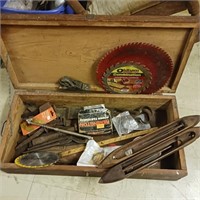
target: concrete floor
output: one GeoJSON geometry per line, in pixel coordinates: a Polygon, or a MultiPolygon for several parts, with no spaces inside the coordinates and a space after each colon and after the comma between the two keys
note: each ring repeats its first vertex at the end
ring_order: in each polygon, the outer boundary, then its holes
{"type": "MultiPolygon", "coordinates": [[[[6,173],[0,171],[0,200],[76,200],[74,199],[83,200],[141,200],[195,200],[200,199],[200,139],[196,141],[196,142],[185,148],[186,157],[188,168],[188,175],[180,180],[176,181],[139,180],[124,180],[113,184],[103,185],[98,184],[98,178],[80,177],[75,177],[27,175],[6,174],[6,173]]],[[[197,43],[194,47],[178,88],[176,94],[180,117],[187,115],[200,114],[200,43],[197,43]]],[[[5,69],[0,69],[0,129],[7,115],[12,98],[12,92],[8,77],[5,69]]]]}

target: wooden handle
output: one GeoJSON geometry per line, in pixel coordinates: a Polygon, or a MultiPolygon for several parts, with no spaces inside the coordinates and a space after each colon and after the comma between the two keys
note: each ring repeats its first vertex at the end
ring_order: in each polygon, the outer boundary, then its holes
{"type": "Polygon", "coordinates": [[[87,14],[87,12],[84,8],[80,3],[78,0],[67,0],[66,3],[67,1],[68,5],[70,5],[74,11],[75,13],[80,14],[84,14],[82,15],[87,14]]]}
{"type": "Polygon", "coordinates": [[[193,16],[199,15],[199,1],[197,0],[189,0],[188,2],[187,0],[186,6],[187,4],[188,12],[193,16]]]}
{"type": "MultiPolygon", "coordinates": [[[[157,127],[155,127],[150,129],[149,129],[135,132],[127,134],[127,135],[120,136],[104,140],[97,142],[100,147],[105,146],[109,144],[115,143],[126,140],[137,137],[139,136],[153,133],[156,129],[157,131],[157,127]]],[[[68,150],[61,152],[60,156],[63,157],[78,153],[83,152],[85,148],[85,147],[84,143],[81,147],[80,145],[76,148],[77,147],[73,148],[72,148],[68,150]]]]}

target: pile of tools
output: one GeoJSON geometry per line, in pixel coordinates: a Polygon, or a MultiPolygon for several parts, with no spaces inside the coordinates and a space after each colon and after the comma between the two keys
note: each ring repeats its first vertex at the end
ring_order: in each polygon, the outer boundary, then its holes
{"type": "MultiPolygon", "coordinates": [[[[58,153],[65,151],[64,158],[59,160],[59,164],[76,164],[88,140],[94,139],[102,146],[108,145],[117,142],[125,141],[140,135],[144,135],[150,131],[145,129],[151,128],[156,126],[156,112],[150,108],[146,106],[135,109],[129,111],[140,126],[138,126],[138,130],[132,131],[129,135],[119,136],[115,128],[112,124],[111,118],[116,116],[125,110],[113,109],[107,109],[103,104],[92,106],[85,106],[84,109],[80,107],[57,107],[48,103],[46,103],[40,106],[36,106],[32,104],[26,104],[26,109],[22,116],[22,120],[19,131],[21,136],[16,147],[16,153],[15,158],[22,154],[43,151],[58,153]],[[135,132],[139,130],[145,130],[140,132],[135,132]],[[107,139],[111,137],[111,140],[107,139]]],[[[120,126],[127,122],[125,121],[120,126]]]]}
{"type": "Polygon", "coordinates": [[[46,103],[38,107],[34,105],[27,105],[26,109],[22,116],[22,122],[20,126],[20,132],[21,136],[16,146],[15,163],[19,166],[29,168],[46,167],[53,164],[60,164],[75,165],[79,163],[80,158],[83,159],[83,155],[87,149],[88,144],[95,144],[100,151],[91,156],[95,167],[107,169],[105,174],[100,179],[99,183],[108,183],[118,181],[131,176],[135,173],[154,164],[184,147],[190,144],[200,136],[200,128],[193,128],[200,120],[200,116],[188,116],[180,119],[158,128],[157,111],[145,106],[135,109],[127,111],[130,115],[122,120],[122,124],[117,125],[122,126],[128,122],[123,120],[128,119],[131,124],[130,117],[131,116],[139,126],[127,133],[121,134],[112,123],[112,120],[124,112],[124,110],[110,108],[108,109],[102,104],[98,105],[86,106],[84,108],[63,108],[54,106],[49,103],[46,103]],[[84,132],[79,131],[79,122],[78,118],[80,112],[84,116],[81,122],[85,121],[87,128],[84,132]],[[107,120],[111,122],[112,129],[108,129],[102,128],[105,124],[105,120],[104,115],[107,120]],[[95,114],[100,117],[96,120],[95,114]],[[103,152],[107,148],[107,153],[103,152]]]}

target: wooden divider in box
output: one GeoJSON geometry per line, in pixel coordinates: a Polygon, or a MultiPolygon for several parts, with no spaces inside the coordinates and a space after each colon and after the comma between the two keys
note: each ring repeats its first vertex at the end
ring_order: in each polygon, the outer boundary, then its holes
{"type": "MultiPolygon", "coordinates": [[[[128,16],[100,16],[32,15],[16,15],[2,14],[1,25],[1,54],[15,88],[15,94],[4,131],[0,150],[1,170],[11,173],[63,175],[86,176],[101,176],[106,170],[90,167],[80,167],[73,165],[56,165],[45,168],[41,168],[29,169],[17,167],[13,162],[15,147],[20,136],[18,130],[21,119],[21,115],[25,109],[25,103],[34,103],[41,105],[47,101],[58,106],[82,106],[98,104],[105,104],[106,107],[132,109],[141,106],[148,106],[160,112],[159,123],[163,125],[179,118],[176,102],[176,97],[173,95],[162,95],[161,92],[175,92],[186,64],[192,48],[198,34],[199,21],[197,16],[184,17],[128,16]],[[159,47],[166,51],[172,59],[174,66],[172,76],[166,85],[159,91],[157,95],[133,95],[105,94],[98,84],[95,74],[97,63],[106,52],[115,47],[123,44],[134,42],[139,42],[150,43],[159,47]],[[57,83],[60,78],[65,75],[87,83],[93,86],[94,91],[89,93],[71,93],[56,91],[58,86],[57,83]]],[[[162,179],[176,180],[186,175],[187,171],[184,150],[181,150],[161,162],[159,168],[149,168],[137,173],[134,177],[139,178],[162,179]]]]}

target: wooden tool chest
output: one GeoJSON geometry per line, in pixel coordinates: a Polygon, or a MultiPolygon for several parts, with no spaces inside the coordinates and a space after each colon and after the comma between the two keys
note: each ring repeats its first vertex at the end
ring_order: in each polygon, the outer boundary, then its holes
{"type": "MultiPolygon", "coordinates": [[[[71,165],[55,165],[43,168],[38,168],[30,169],[17,167],[13,162],[13,158],[16,144],[20,136],[18,132],[21,116],[25,109],[24,103],[34,103],[38,105],[47,102],[57,105],[68,106],[82,106],[98,104],[104,104],[110,108],[136,108],[144,105],[160,111],[161,126],[179,118],[175,95],[164,95],[161,93],[174,93],[177,87],[186,64],[192,48],[197,39],[199,27],[199,20],[198,16],[165,16],[161,17],[151,16],[114,16],[50,15],[22,15],[2,14],[1,25],[1,56],[5,64],[15,89],[15,92],[6,125],[3,131],[3,136],[0,149],[1,170],[10,173],[37,174],[60,175],[87,176],[101,176],[106,170],[92,167],[86,167],[71,165]],[[173,63],[173,72],[171,78],[163,88],[155,94],[149,95],[113,94],[105,93],[98,85],[95,72],[97,64],[101,58],[106,52],[115,47],[123,44],[137,42],[150,43],[163,49],[171,56],[173,63]],[[89,84],[94,88],[94,92],[62,92],[57,90],[59,78],[66,75],[89,84]]],[[[181,150],[176,153],[161,161],[159,168],[155,167],[142,170],[133,176],[133,178],[139,178],[177,180],[187,175],[187,170],[184,150],[181,150]]]]}

